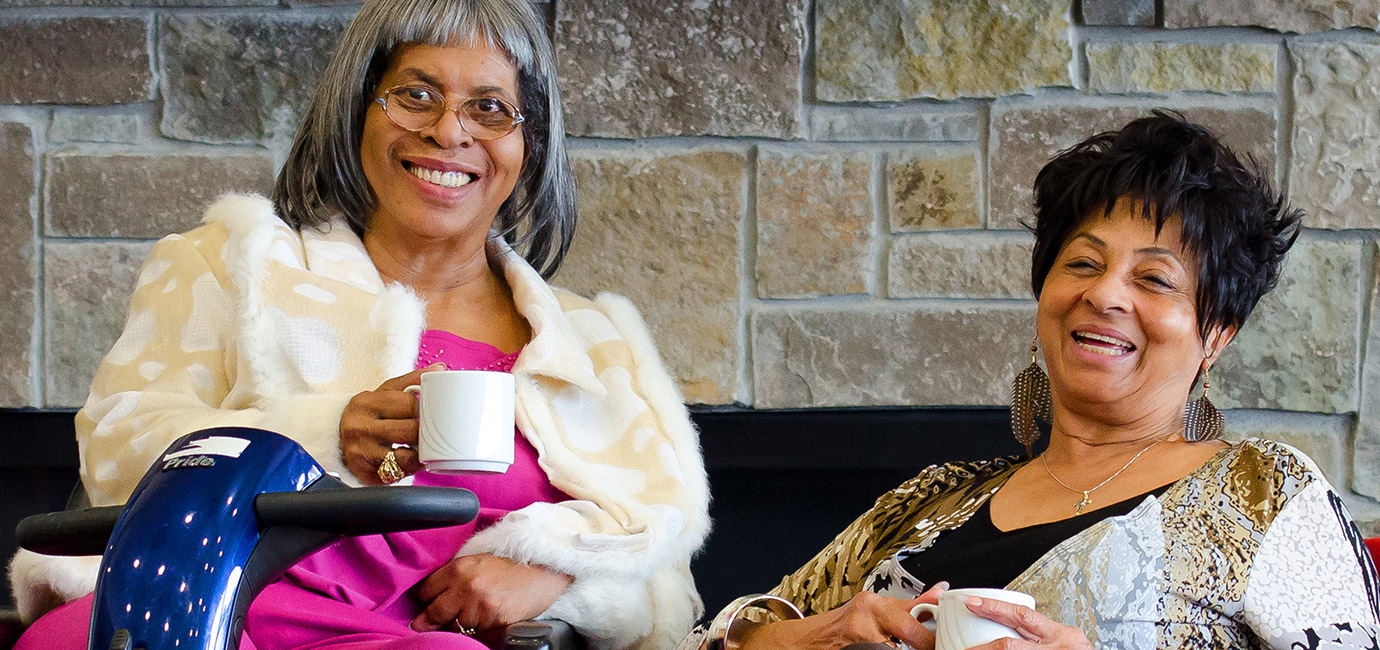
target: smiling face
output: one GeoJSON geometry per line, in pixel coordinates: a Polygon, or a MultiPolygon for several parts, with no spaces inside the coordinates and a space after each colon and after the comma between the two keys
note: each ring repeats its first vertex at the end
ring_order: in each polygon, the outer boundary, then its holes
{"type": "MultiPolygon", "coordinates": [[[[1196,317],[1197,263],[1182,247],[1180,222],[1171,218],[1157,236],[1154,221],[1143,218],[1138,207],[1125,200],[1118,202],[1108,219],[1094,214],[1070,233],[1044,282],[1038,303],[1037,328],[1047,364],[1056,409],[1070,409],[1118,424],[1154,418],[1179,418],[1205,354],[1205,344],[1200,341],[1196,317]]],[[[1231,336],[1210,336],[1214,356],[1231,336]]]]}
{"type": "MultiPolygon", "coordinates": [[[[400,230],[415,238],[444,239],[467,234],[486,234],[501,205],[511,195],[522,169],[524,149],[521,127],[497,140],[477,141],[462,128],[454,112],[447,112],[438,123],[413,134],[391,122],[378,102],[371,102],[366,114],[361,145],[362,168],[378,205],[368,221],[369,229],[400,230]]],[[[405,45],[397,50],[370,96],[375,98],[385,90],[403,84],[424,86],[440,93],[451,107],[468,98],[497,97],[519,108],[517,70],[504,54],[479,43],[462,46],[405,45]]]]}

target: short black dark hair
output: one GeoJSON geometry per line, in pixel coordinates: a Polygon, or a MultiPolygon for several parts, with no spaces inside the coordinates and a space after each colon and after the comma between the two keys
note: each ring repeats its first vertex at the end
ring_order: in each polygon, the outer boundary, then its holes
{"type": "Polygon", "coordinates": [[[1128,199],[1139,205],[1145,218],[1154,220],[1157,234],[1171,218],[1181,219],[1183,246],[1199,260],[1196,308],[1200,336],[1204,339],[1217,327],[1241,327],[1260,299],[1276,285],[1284,256],[1298,237],[1303,211],[1288,207],[1256,160],[1248,156],[1245,163],[1209,131],[1174,111],[1154,110],[1151,115],[1134,120],[1120,130],[1100,133],[1058,154],[1039,171],[1034,184],[1035,222],[1030,228],[1036,237],[1032,258],[1032,288],[1037,298],[1060,250],[1074,229],[1097,212],[1107,218],[1118,201],[1128,199]]]}

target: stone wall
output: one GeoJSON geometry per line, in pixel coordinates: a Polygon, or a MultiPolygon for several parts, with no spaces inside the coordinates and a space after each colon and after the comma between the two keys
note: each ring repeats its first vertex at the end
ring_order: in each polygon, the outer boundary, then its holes
{"type": "MultiPolygon", "coordinates": [[[[553,27],[580,190],[581,228],[559,283],[587,292],[619,290],[640,304],[689,402],[766,407],[1002,405],[1033,330],[1027,271],[1030,183],[1041,164],[1058,149],[1162,105],[1182,110],[1272,171],[1311,218],[1278,290],[1266,299],[1213,375],[1235,435],[1263,434],[1300,445],[1317,459],[1373,534],[1380,534],[1380,293],[1376,270],[1380,227],[1380,0],[1036,0],[558,0],[537,5],[553,27]]],[[[358,6],[318,0],[0,0],[0,290],[0,407],[80,405],[92,371],[120,328],[133,276],[152,239],[196,224],[201,207],[223,190],[267,190],[336,35],[358,6]]]]}

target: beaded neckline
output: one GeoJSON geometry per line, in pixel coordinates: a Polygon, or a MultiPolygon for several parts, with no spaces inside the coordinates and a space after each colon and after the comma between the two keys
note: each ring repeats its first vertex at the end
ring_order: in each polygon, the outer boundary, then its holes
{"type": "Polygon", "coordinates": [[[489,344],[468,339],[447,331],[431,329],[423,332],[419,345],[417,367],[421,368],[439,362],[444,362],[448,370],[472,370],[510,372],[520,352],[504,353],[498,348],[489,344]],[[456,364],[454,361],[458,350],[469,352],[471,356],[493,359],[481,365],[470,363],[456,364]]]}

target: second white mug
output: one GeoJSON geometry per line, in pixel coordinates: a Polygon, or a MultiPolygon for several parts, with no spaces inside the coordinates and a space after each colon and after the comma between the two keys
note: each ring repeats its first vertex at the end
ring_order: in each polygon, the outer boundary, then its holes
{"type": "Polygon", "coordinates": [[[514,461],[514,443],[515,387],[513,374],[503,372],[459,370],[427,372],[421,375],[420,386],[408,387],[407,392],[420,393],[420,424],[418,453],[421,463],[428,472],[443,474],[504,473],[514,461]]]}
{"type": "Polygon", "coordinates": [[[1034,598],[1028,594],[1010,590],[973,588],[950,590],[940,595],[938,605],[924,604],[916,605],[911,611],[912,617],[928,611],[934,618],[924,623],[936,634],[936,650],[963,650],[1002,638],[1020,638],[1016,632],[1007,626],[975,615],[965,606],[968,597],[998,600],[1031,608],[1035,607],[1034,598]]]}

